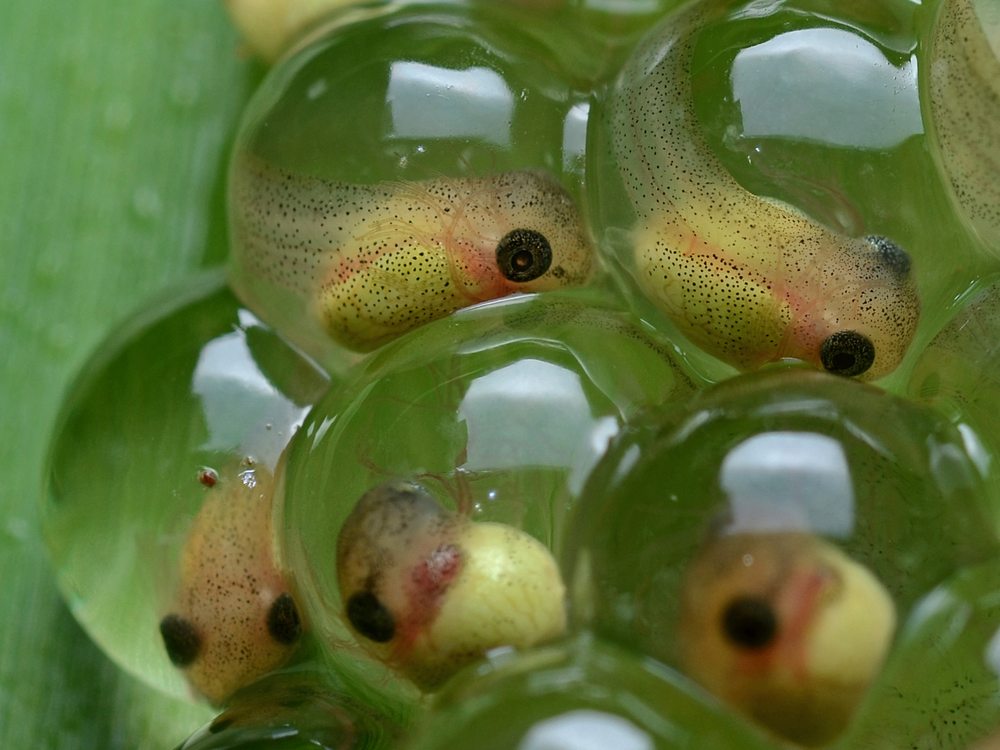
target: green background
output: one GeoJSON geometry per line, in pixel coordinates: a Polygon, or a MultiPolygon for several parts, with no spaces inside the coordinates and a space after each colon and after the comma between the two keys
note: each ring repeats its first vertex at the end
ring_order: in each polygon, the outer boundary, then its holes
{"type": "Polygon", "coordinates": [[[198,268],[221,263],[226,251],[223,194],[225,157],[244,103],[263,70],[245,58],[220,2],[213,0],[37,0],[0,3],[0,434],[0,608],[0,743],[6,748],[171,748],[207,719],[210,712],[163,698],[113,667],[76,624],[57,591],[38,530],[38,511],[46,449],[62,396],[96,344],[152,294],[184,279],[198,268]]]}

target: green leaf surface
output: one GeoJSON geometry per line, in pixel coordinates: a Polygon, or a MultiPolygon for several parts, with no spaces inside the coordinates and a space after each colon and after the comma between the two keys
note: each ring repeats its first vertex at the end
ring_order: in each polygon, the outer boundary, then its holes
{"type": "Polygon", "coordinates": [[[0,359],[0,576],[6,584],[0,597],[0,742],[6,749],[171,748],[211,715],[207,709],[167,699],[117,670],[77,626],[58,591],[37,527],[47,447],[63,394],[97,343],[150,295],[205,266],[219,264],[227,253],[223,201],[225,160],[243,106],[262,71],[244,59],[221,4],[212,0],[38,0],[0,3],[0,359]]]}

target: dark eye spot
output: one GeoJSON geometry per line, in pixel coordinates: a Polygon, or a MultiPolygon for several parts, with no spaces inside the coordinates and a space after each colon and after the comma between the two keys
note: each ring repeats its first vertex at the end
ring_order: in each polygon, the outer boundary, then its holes
{"type": "Polygon", "coordinates": [[[515,229],[504,236],[498,244],[496,251],[496,259],[500,271],[508,280],[516,282],[527,282],[537,279],[549,269],[552,259],[551,247],[545,236],[531,229],[515,229]]]}
{"type": "Polygon", "coordinates": [[[390,641],[395,635],[395,625],[393,616],[373,593],[366,591],[357,593],[351,596],[347,603],[346,610],[348,619],[357,632],[376,643],[384,643],[390,641]]]}
{"type": "Polygon", "coordinates": [[[875,348],[870,339],[855,331],[846,330],[833,333],[822,342],[820,349],[820,359],[825,369],[832,373],[848,376],[860,375],[870,369],[875,359],[875,348]]]}
{"type": "Polygon", "coordinates": [[[268,632],[275,641],[285,645],[292,645],[298,640],[301,634],[301,623],[295,602],[288,593],[283,593],[273,601],[267,613],[267,624],[268,632]]]}
{"type": "Polygon", "coordinates": [[[736,646],[747,649],[759,649],[771,643],[778,631],[778,623],[773,609],[766,600],[753,597],[746,597],[733,600],[724,611],[722,619],[722,627],[727,638],[736,646]]]}
{"type": "Polygon", "coordinates": [[[195,627],[191,621],[178,614],[171,614],[166,616],[160,621],[159,628],[168,656],[173,664],[178,667],[185,667],[191,665],[198,656],[201,648],[201,638],[195,627]]]}
{"type": "Polygon", "coordinates": [[[875,249],[879,259],[894,275],[901,279],[906,277],[911,270],[912,262],[908,253],[900,246],[886,237],[874,235],[864,237],[875,249]]]}

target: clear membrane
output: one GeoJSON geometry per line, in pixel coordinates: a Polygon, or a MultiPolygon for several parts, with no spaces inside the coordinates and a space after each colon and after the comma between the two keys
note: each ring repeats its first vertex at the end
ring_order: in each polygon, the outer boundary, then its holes
{"type": "Polygon", "coordinates": [[[51,449],[42,514],[43,532],[60,586],[76,619],[115,662],[147,683],[175,695],[188,695],[182,673],[169,662],[158,624],[173,606],[183,548],[194,518],[211,491],[202,478],[207,469],[233,482],[240,462],[251,456],[261,471],[273,472],[284,448],[311,405],[328,388],[328,377],[238,303],[217,273],[189,281],[110,336],[92,358],[67,397],[51,449]]]}

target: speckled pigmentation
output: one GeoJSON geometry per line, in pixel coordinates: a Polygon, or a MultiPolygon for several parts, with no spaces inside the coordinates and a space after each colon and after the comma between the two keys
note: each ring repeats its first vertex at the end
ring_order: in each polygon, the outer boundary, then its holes
{"type": "Polygon", "coordinates": [[[883,237],[851,238],[834,233],[786,205],[756,196],[743,189],[714,156],[700,131],[691,88],[691,60],[698,33],[709,16],[713,4],[695,3],[639,48],[623,72],[610,105],[616,158],[638,218],[633,234],[635,275],[642,289],[693,343],[743,371],[791,356],[837,373],[874,379],[896,368],[914,335],[921,310],[907,252],[883,237]],[[831,334],[853,332],[846,351],[821,351],[831,334]]]}
{"type": "Polygon", "coordinates": [[[234,161],[231,180],[236,258],[243,273],[288,288],[306,300],[305,309],[340,344],[359,351],[370,350],[422,324],[469,305],[519,292],[536,292],[582,285],[590,278],[592,251],[573,199],[551,174],[538,170],[513,171],[475,179],[440,178],[413,182],[386,182],[373,185],[348,184],[284,171],[245,154],[234,161]]]}

